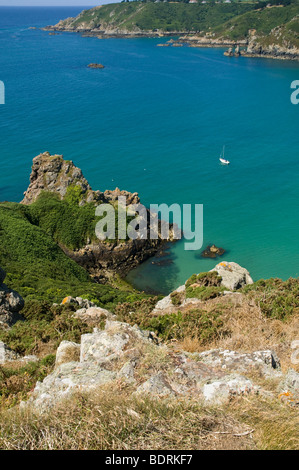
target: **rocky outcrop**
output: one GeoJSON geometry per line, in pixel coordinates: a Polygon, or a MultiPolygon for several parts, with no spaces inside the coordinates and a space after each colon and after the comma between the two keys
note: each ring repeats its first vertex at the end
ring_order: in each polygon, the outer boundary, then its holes
{"type": "MultiPolygon", "coordinates": [[[[218,276],[208,279],[202,278],[199,274],[199,279],[195,279],[191,287],[225,287],[228,291],[219,288],[219,295],[241,295],[235,291],[247,285],[251,285],[253,281],[248,271],[236,263],[224,261],[216,265],[210,272],[211,273],[216,272],[218,276]]],[[[185,284],[181,286],[164,298],[157,302],[152,312],[152,315],[163,315],[177,312],[187,310],[191,307],[201,306],[202,300],[194,296],[187,295],[186,288],[189,284],[189,279],[185,284]]]]}
{"type": "Polygon", "coordinates": [[[8,288],[3,282],[5,280],[6,274],[4,270],[0,268],[0,327],[10,327],[19,320],[23,319],[19,313],[24,306],[24,301],[18,293],[13,290],[8,288]]]}
{"type": "Polygon", "coordinates": [[[158,397],[170,396],[175,397],[183,396],[214,403],[224,402],[232,396],[263,393],[262,389],[254,383],[249,376],[253,371],[257,371],[259,375],[276,379],[281,377],[278,360],[272,351],[259,351],[249,354],[241,354],[234,351],[214,350],[198,353],[175,352],[169,347],[158,342],[154,334],[118,321],[107,320],[104,330],[94,329],[93,333],[82,335],[80,345],[64,341],[58,349],[54,372],[45,378],[43,382],[38,382],[28,402],[22,404],[23,407],[31,405],[40,409],[46,409],[77,391],[90,392],[104,385],[120,380],[129,383],[132,393],[151,394],[158,397]],[[80,358],[75,359],[80,350],[80,358]]]}
{"type": "Polygon", "coordinates": [[[74,318],[78,318],[85,323],[89,325],[94,325],[98,324],[102,321],[108,319],[114,319],[117,317],[107,310],[106,309],[94,306],[94,307],[78,309],[74,314],[74,318]]]}
{"type": "Polygon", "coordinates": [[[229,262],[223,261],[215,266],[215,268],[211,271],[216,271],[222,279],[221,284],[228,289],[235,290],[239,289],[244,286],[249,284],[253,284],[253,281],[248,271],[244,268],[234,262],[229,262]]]}
{"type": "Polygon", "coordinates": [[[225,250],[223,248],[217,247],[213,244],[214,245],[210,245],[201,253],[201,257],[208,258],[217,258],[218,256],[222,256],[225,252],[225,250]]]}
{"type": "MultiPolygon", "coordinates": [[[[48,151],[34,158],[30,178],[30,184],[24,195],[23,204],[28,205],[35,202],[43,191],[54,193],[62,200],[70,200],[73,195],[80,206],[90,203],[96,205],[103,203],[116,205],[120,196],[125,197],[127,206],[141,203],[138,194],[119,189],[100,191],[94,191],[82,173],[81,169],[75,166],[73,162],[64,159],[62,155],[51,155],[48,151]]],[[[96,281],[105,282],[111,274],[117,272],[120,276],[124,276],[131,270],[150,257],[155,255],[167,240],[162,239],[161,232],[163,221],[159,221],[159,227],[156,239],[149,239],[151,214],[147,209],[147,215],[148,237],[143,239],[130,239],[126,241],[99,241],[91,243],[86,240],[87,244],[76,250],[72,250],[63,245],[61,247],[65,254],[87,270],[96,281]]],[[[173,237],[171,231],[169,239],[173,237]]]]}
{"type": "Polygon", "coordinates": [[[103,69],[106,67],[102,64],[96,63],[90,63],[88,66],[88,68],[99,69],[103,69]]]}
{"type": "Polygon", "coordinates": [[[75,187],[79,188],[80,196],[80,205],[90,202],[99,202],[104,200],[103,192],[97,191],[92,191],[92,189],[83,175],[81,169],[75,166],[73,162],[68,160],[64,160],[63,155],[52,155],[48,152],[44,152],[33,159],[32,169],[30,177],[30,184],[24,195],[24,199],[20,202],[27,205],[33,203],[38,197],[42,191],[52,192],[58,195],[61,199],[65,198],[70,187],[75,187]]]}

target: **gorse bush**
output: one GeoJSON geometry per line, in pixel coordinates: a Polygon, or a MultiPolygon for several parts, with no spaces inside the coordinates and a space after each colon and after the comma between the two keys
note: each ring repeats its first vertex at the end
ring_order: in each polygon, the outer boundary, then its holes
{"type": "Polygon", "coordinates": [[[254,298],[260,307],[263,314],[270,318],[282,320],[287,320],[292,315],[299,314],[299,279],[295,279],[291,278],[286,281],[272,278],[268,280],[260,280],[251,285],[247,286],[242,289],[243,292],[254,298]]]}
{"type": "Polygon", "coordinates": [[[145,297],[144,294],[133,293],[130,286],[119,289],[97,284],[92,280],[86,271],[67,256],[58,244],[71,248],[82,246],[92,234],[96,223],[94,206],[88,205],[81,207],[59,200],[54,194],[44,193],[34,204],[27,206],[15,203],[0,203],[0,266],[7,272],[6,283],[21,294],[27,300],[36,300],[60,303],[63,298],[69,295],[74,297],[79,296],[89,299],[100,306],[113,309],[118,302],[126,302],[134,294],[134,300],[145,297]]]}

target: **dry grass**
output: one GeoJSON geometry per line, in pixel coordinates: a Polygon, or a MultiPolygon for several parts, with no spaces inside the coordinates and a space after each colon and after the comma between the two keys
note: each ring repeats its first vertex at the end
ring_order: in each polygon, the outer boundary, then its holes
{"type": "MultiPolygon", "coordinates": [[[[197,338],[191,334],[186,336],[182,341],[176,343],[178,347],[190,352],[201,351],[214,348],[221,348],[246,352],[250,352],[262,349],[273,349],[278,355],[281,361],[283,372],[292,367],[299,372],[299,366],[291,363],[291,356],[292,352],[291,345],[292,341],[299,339],[298,333],[299,329],[299,315],[294,315],[284,322],[275,319],[267,318],[262,314],[259,307],[255,304],[253,300],[249,300],[245,295],[240,294],[221,298],[222,322],[223,320],[225,334],[218,337],[207,344],[200,343],[197,338]]],[[[208,313],[213,310],[219,302],[219,299],[213,299],[206,302],[203,307],[208,313]]]]}
{"type": "Polygon", "coordinates": [[[260,450],[299,450],[299,422],[298,407],[291,407],[286,404],[281,403],[278,399],[272,399],[260,397],[248,399],[245,398],[234,401],[234,406],[228,409],[237,418],[255,429],[254,438],[257,445],[260,450]]]}
{"type": "Polygon", "coordinates": [[[92,395],[77,394],[67,401],[61,403],[51,410],[41,414],[29,409],[21,411],[17,408],[0,414],[0,449],[5,450],[173,450],[249,450],[253,449],[270,450],[284,450],[299,449],[298,420],[298,410],[290,408],[275,398],[256,397],[235,399],[225,406],[208,407],[194,401],[185,399],[156,399],[145,396],[131,395],[132,389],[120,382],[118,386],[102,388],[92,395]]]}
{"type": "Polygon", "coordinates": [[[247,426],[225,412],[206,408],[196,402],[174,399],[162,400],[145,397],[132,396],[131,391],[126,388],[119,387],[114,389],[103,389],[92,396],[78,395],[59,405],[51,411],[44,414],[39,414],[29,410],[20,412],[16,409],[1,414],[0,431],[0,449],[19,450],[81,450],[86,449],[107,450],[194,449],[236,449],[240,450],[251,449],[255,447],[247,426]]]}

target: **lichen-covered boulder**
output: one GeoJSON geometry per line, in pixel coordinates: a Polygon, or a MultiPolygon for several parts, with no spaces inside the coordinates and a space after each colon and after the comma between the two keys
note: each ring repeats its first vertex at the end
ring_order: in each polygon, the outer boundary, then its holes
{"type": "Polygon", "coordinates": [[[20,356],[15,352],[10,349],[6,344],[1,341],[0,342],[0,364],[3,364],[7,362],[17,360],[20,356]]]}
{"type": "Polygon", "coordinates": [[[78,318],[89,325],[96,325],[100,322],[107,319],[111,320],[116,318],[116,316],[109,311],[105,309],[98,307],[92,307],[88,308],[82,308],[78,310],[73,314],[74,318],[78,318]]]}
{"type": "Polygon", "coordinates": [[[208,402],[219,403],[226,401],[233,396],[242,395],[246,395],[258,392],[258,387],[253,385],[252,381],[240,375],[233,375],[231,376],[227,376],[220,380],[211,381],[211,382],[204,385],[202,391],[204,399],[208,402]]]}
{"type": "Polygon", "coordinates": [[[59,346],[57,350],[56,355],[55,368],[59,367],[61,364],[74,361],[78,361],[80,357],[80,344],[75,343],[70,341],[62,341],[59,346]]]}
{"type": "Polygon", "coordinates": [[[244,286],[249,284],[253,284],[253,281],[248,271],[244,268],[234,262],[229,262],[223,261],[215,266],[211,271],[216,271],[222,278],[221,284],[228,289],[235,290],[239,289],[244,286]]]}

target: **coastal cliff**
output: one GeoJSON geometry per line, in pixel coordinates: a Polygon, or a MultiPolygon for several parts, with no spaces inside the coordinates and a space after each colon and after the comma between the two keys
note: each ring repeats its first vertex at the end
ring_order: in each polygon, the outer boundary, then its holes
{"type": "Polygon", "coordinates": [[[274,4],[263,2],[250,3],[234,2],[230,4],[223,4],[145,3],[139,2],[108,5],[85,10],[76,17],[62,20],[56,25],[43,28],[48,31],[60,31],[77,32],[87,36],[104,37],[157,37],[180,36],[179,41],[173,41],[171,45],[176,46],[187,45],[193,47],[230,47],[224,55],[231,56],[258,57],[280,59],[299,60],[299,54],[299,4],[296,0],[279,4],[274,4]]]}
{"type": "MultiPolygon", "coordinates": [[[[118,273],[122,278],[132,269],[159,251],[167,241],[173,241],[171,227],[169,240],[162,239],[161,232],[161,225],[164,221],[160,221],[156,240],[149,237],[145,239],[109,240],[103,242],[97,239],[93,230],[95,218],[95,206],[102,203],[110,204],[115,208],[119,196],[125,197],[127,206],[140,203],[140,199],[137,193],[133,193],[117,188],[115,190],[93,191],[91,187],[79,168],[71,161],[64,159],[62,155],[52,155],[47,151],[34,158],[30,178],[30,185],[24,194],[24,198],[21,203],[25,205],[33,204],[46,194],[50,194],[62,201],[72,205],[76,205],[83,210],[84,206],[90,207],[90,230],[87,236],[74,246],[73,244],[68,244],[61,237],[56,240],[65,254],[85,269],[97,282],[104,282],[114,273],[118,273]]],[[[147,209],[147,216],[148,234],[151,215],[147,209]]],[[[44,215],[40,213],[38,223],[43,223],[44,215]]],[[[75,232],[75,219],[73,229],[75,232]]]]}

